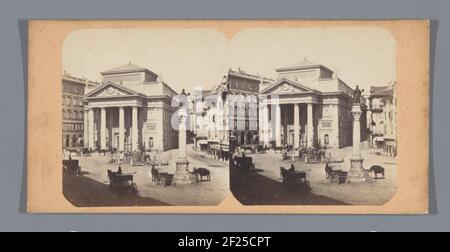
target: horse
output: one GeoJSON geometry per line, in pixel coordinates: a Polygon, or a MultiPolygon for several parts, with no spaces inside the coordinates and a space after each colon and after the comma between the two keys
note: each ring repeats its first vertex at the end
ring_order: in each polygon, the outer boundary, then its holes
{"type": "Polygon", "coordinates": [[[380,178],[384,178],[385,176],[385,169],[382,167],[378,165],[373,165],[369,170],[374,173],[375,179],[379,178],[378,175],[379,174],[380,174],[383,176],[380,178]]]}
{"type": "Polygon", "coordinates": [[[158,169],[156,169],[154,165],[152,165],[151,172],[152,176],[152,180],[153,182],[156,181],[157,176],[158,178],[159,173],[158,169]]]}
{"type": "Polygon", "coordinates": [[[210,171],[208,169],[204,168],[194,168],[192,172],[192,174],[197,175],[195,176],[200,177],[200,181],[204,181],[203,180],[204,175],[207,179],[206,181],[210,181],[211,180],[210,175],[210,171]]]}
{"type": "Polygon", "coordinates": [[[332,167],[330,166],[328,162],[327,162],[325,166],[325,168],[326,178],[328,179],[331,175],[333,171],[332,167]]]}

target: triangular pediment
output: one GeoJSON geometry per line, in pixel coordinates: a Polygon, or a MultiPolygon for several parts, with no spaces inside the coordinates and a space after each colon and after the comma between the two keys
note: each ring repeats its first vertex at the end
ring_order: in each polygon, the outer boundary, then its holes
{"type": "Polygon", "coordinates": [[[303,85],[299,83],[298,83],[284,78],[279,80],[261,92],[263,94],[294,94],[309,93],[314,92],[316,91],[303,85]]]}
{"type": "Polygon", "coordinates": [[[131,96],[139,96],[140,94],[134,91],[120,85],[110,82],[102,85],[94,90],[90,92],[86,95],[86,98],[105,98],[112,97],[131,96]]]}

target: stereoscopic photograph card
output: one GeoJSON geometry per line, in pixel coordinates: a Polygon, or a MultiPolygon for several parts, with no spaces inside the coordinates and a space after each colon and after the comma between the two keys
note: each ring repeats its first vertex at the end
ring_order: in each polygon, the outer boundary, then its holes
{"type": "Polygon", "coordinates": [[[29,24],[28,59],[28,133],[27,137],[28,171],[28,213],[174,213],[379,214],[426,214],[428,210],[429,100],[429,20],[109,20],[30,20],[29,24]]]}

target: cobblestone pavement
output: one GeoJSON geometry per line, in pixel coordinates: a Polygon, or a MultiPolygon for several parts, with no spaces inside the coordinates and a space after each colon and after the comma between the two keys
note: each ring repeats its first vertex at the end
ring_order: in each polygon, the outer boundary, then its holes
{"type": "MultiPolygon", "coordinates": [[[[212,159],[202,155],[193,150],[191,145],[187,146],[187,155],[190,162],[189,166],[192,171],[192,167],[205,167],[211,171],[211,181],[203,182],[196,184],[182,185],[165,187],[159,186],[152,182],[150,168],[149,166],[132,166],[128,164],[120,164],[124,173],[134,173],[134,182],[138,185],[139,197],[127,196],[118,196],[107,191],[108,180],[107,175],[107,169],[117,170],[118,165],[108,163],[109,157],[95,154],[90,157],[78,157],[83,174],[82,176],[65,175],[64,184],[64,192],[67,198],[72,202],[79,205],[93,205],[97,204],[105,206],[110,205],[175,205],[179,206],[200,205],[219,205],[229,193],[229,174],[228,163],[212,159]]],[[[178,150],[172,150],[156,154],[156,160],[161,161],[165,160],[169,161],[169,165],[157,167],[163,172],[175,173],[175,162],[177,158],[178,150]]]]}
{"type": "MultiPolygon", "coordinates": [[[[378,164],[385,168],[386,172],[386,179],[379,179],[372,183],[362,184],[332,184],[326,181],[324,168],[325,164],[307,164],[302,160],[296,159],[295,162],[290,161],[282,161],[280,154],[269,151],[264,154],[248,154],[253,160],[257,172],[245,174],[232,170],[231,175],[231,182],[233,194],[243,203],[250,204],[302,204],[339,205],[343,204],[358,205],[379,205],[388,202],[395,194],[397,187],[397,168],[395,158],[375,154],[371,149],[365,147],[362,151],[365,169],[369,169],[372,165],[378,164]],[[280,177],[280,167],[289,168],[291,164],[295,164],[296,170],[303,170],[307,171],[307,178],[311,182],[312,193],[303,195],[300,193],[282,189],[280,177]]],[[[337,169],[348,171],[350,166],[351,147],[339,149],[332,149],[325,151],[334,157],[341,156],[344,160],[337,169]]]]}

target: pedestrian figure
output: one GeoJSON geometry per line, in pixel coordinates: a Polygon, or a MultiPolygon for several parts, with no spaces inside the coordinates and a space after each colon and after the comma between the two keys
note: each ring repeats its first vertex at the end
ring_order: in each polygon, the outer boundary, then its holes
{"type": "Polygon", "coordinates": [[[294,164],[291,164],[291,165],[288,171],[291,172],[295,172],[295,168],[294,164]]]}

